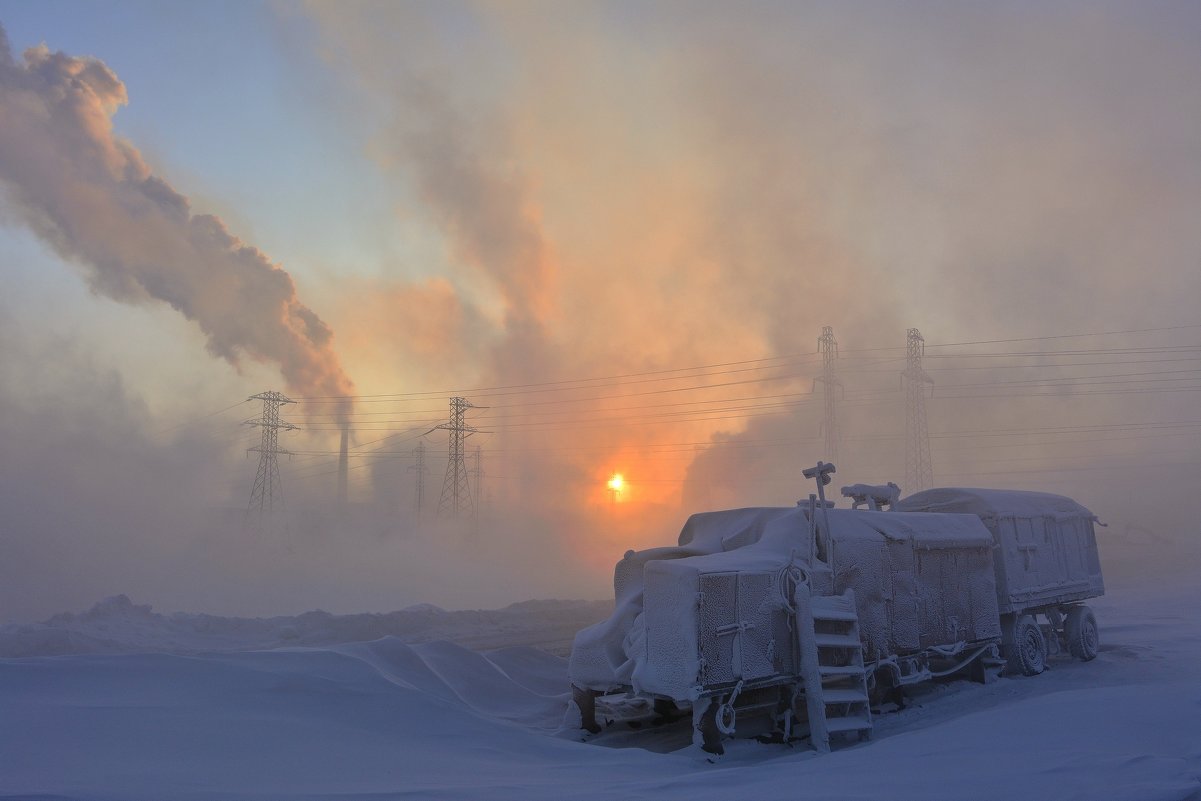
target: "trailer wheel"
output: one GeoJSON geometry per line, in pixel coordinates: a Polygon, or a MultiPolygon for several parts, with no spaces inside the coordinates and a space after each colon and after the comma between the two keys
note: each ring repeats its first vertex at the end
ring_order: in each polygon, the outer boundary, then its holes
{"type": "Polygon", "coordinates": [[[1047,644],[1041,629],[1032,615],[1021,615],[1014,623],[1011,664],[1014,669],[1027,676],[1037,675],[1045,670],[1047,656],[1047,644]]]}
{"type": "Polygon", "coordinates": [[[1099,641],[1098,630],[1095,615],[1089,607],[1081,605],[1071,608],[1068,613],[1065,625],[1065,632],[1069,650],[1072,656],[1083,661],[1090,661],[1096,658],[1099,648],[1099,641]]]}

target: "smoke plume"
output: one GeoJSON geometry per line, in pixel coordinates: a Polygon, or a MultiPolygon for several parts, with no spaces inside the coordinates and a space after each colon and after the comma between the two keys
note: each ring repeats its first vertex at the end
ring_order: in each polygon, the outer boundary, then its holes
{"type": "Polygon", "coordinates": [[[12,57],[5,33],[0,29],[0,180],[20,218],[64,258],[82,266],[94,291],[125,303],[164,302],[201,327],[210,353],[236,366],[244,358],[278,364],[289,391],[307,395],[348,395],[353,387],[332,347],[332,330],[298,298],[293,278],[257,249],[238,240],[216,216],[192,213],[188,199],[151,171],[135,147],[113,133],[112,117],[128,100],[124,84],[101,60],[49,51],[44,45],[28,49],[20,61],[12,57]]]}
{"type": "MultiPolygon", "coordinates": [[[[109,580],[46,611],[88,604],[100,592],[233,613],[491,604],[549,595],[602,597],[625,549],[669,544],[690,512],[755,504],[790,505],[812,490],[800,470],[827,457],[816,340],[831,325],[838,341],[838,472],[834,484],[905,482],[905,395],[899,384],[910,326],[923,332],[933,384],[927,402],[935,483],[1047,490],[1075,496],[1109,523],[1104,553],[1146,531],[1161,550],[1129,561],[1169,563],[1200,540],[1188,499],[1196,494],[1201,293],[1201,6],[1137,3],[383,2],[278,4],[280,81],[301,97],[350,172],[379,178],[366,221],[389,245],[336,272],[321,307],[362,394],[348,451],[352,515],[327,513],[338,471],[328,444],[340,414],[321,401],[304,402],[305,431],[287,435],[294,459],[280,462],[293,529],[247,556],[242,534],[123,538],[123,531],[175,530],[173,482],[157,491],[171,504],[140,521],[142,465],[162,481],[177,463],[178,485],[199,485],[247,442],[211,449],[206,472],[176,454],[157,454],[154,439],[130,457],[127,483],[94,454],[78,477],[56,458],[27,467],[10,458],[18,546],[43,560],[26,571],[18,562],[6,576],[71,587],[70,572],[43,580],[55,555],[21,543],[53,541],[47,532],[104,521],[93,539],[144,552],[194,584],[130,576],[141,569],[114,557],[109,580]],[[448,458],[447,397],[470,399],[469,470],[481,447],[479,526],[434,528],[448,458]],[[58,486],[82,506],[50,519],[21,498],[53,504],[37,487],[58,486]],[[606,490],[613,473],[624,477],[620,498],[606,490]]],[[[0,179],[22,220],[86,271],[96,291],[128,302],[167,300],[204,330],[214,354],[276,362],[301,395],[340,395],[349,391],[326,328],[298,301],[290,278],[216,221],[194,213],[111,129],[122,84],[100,63],[34,49],[19,60],[0,52],[0,179]]],[[[0,369],[0,428],[16,425],[29,449],[56,420],[5,408],[0,369]]],[[[81,441],[120,456],[123,437],[80,439],[74,426],[45,446],[51,455],[81,441]]],[[[255,460],[225,478],[242,506],[255,460]]],[[[135,375],[124,417],[143,415],[135,375]]]]}
{"type": "MultiPolygon", "coordinates": [[[[1197,236],[1183,220],[1198,209],[1198,100],[1185,76],[1198,75],[1197,55],[1182,32],[1197,30],[1196,12],[1160,4],[1138,13],[1124,6],[961,8],[949,13],[846,4],[789,7],[777,5],[492,4],[465,2],[307,6],[324,62],[361,89],[384,120],[369,152],[395,180],[399,218],[425,220],[441,234],[449,256],[439,267],[459,301],[415,308],[421,331],[442,333],[444,359],[405,367],[414,385],[514,385],[788,356],[787,369],[744,373],[739,387],[645,396],[646,389],[723,384],[720,375],[653,385],[606,382],[600,390],[472,397],[494,407],[473,417],[496,433],[476,440],[524,514],[565,513],[547,526],[579,553],[668,541],[686,513],[716,506],[793,502],[807,492],[799,471],[822,457],[820,395],[807,399],[820,360],[805,358],[823,325],[832,325],[845,350],[842,466],[848,481],[902,479],[904,410],[899,385],[906,328],[919,327],[931,343],[1125,329],[1195,319],[1197,236]],[[607,472],[624,470],[638,499],[636,514],[605,508],[607,472]]],[[[930,415],[935,433],[1188,418],[1188,394],[1052,397],[1008,382],[1074,373],[972,368],[956,373],[933,361],[937,382],[930,415]],[[944,386],[992,383],[971,399],[944,386]]],[[[936,440],[938,481],[1045,488],[1077,495],[1103,509],[1115,482],[1109,473],[1047,471],[1109,456],[1096,442],[1072,447],[1037,441],[1005,453],[985,440],[936,440]]],[[[1093,349],[1148,345],[1148,339],[1067,340],[1093,349]]],[[[380,291],[406,298],[423,287],[400,280],[380,291]]],[[[432,350],[423,336],[395,344],[415,355],[432,350]]],[[[1156,461],[1151,442],[1125,457],[1156,461]]]]}

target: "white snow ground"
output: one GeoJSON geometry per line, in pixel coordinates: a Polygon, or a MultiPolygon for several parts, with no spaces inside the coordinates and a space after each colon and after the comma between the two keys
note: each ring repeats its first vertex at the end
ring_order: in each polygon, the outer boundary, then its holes
{"type": "MultiPolygon", "coordinates": [[[[440,640],[438,623],[426,623],[412,644],[395,635],[364,642],[347,642],[347,631],[378,632],[356,617],[319,614],[267,621],[161,615],[115,598],[82,615],[57,616],[43,625],[0,627],[0,654],[25,653],[0,660],[0,799],[445,799],[657,798],[664,799],[795,798],[834,799],[1128,799],[1132,801],[1201,801],[1201,580],[1187,572],[1150,590],[1132,579],[1111,582],[1109,594],[1094,604],[1101,625],[1102,653],[1092,664],[1057,659],[1041,677],[1003,679],[987,687],[964,682],[926,687],[906,710],[878,717],[874,739],[821,756],[804,749],[737,740],[716,765],[690,747],[686,723],[636,731],[618,722],[588,743],[574,731],[556,733],[566,707],[566,667],[563,658],[524,644],[482,652],[440,640]],[[286,639],[319,645],[277,647],[279,631],[287,627],[286,639]]],[[[560,631],[571,616],[588,616],[570,603],[538,602],[485,614],[414,610],[445,622],[444,634],[470,642],[529,641],[539,629],[560,631]]]]}
{"type": "Polygon", "coordinates": [[[186,654],[210,651],[266,649],[287,646],[321,646],[396,636],[409,643],[446,639],[477,650],[527,644],[565,656],[568,652],[575,631],[607,616],[612,611],[612,601],[527,601],[496,610],[445,611],[431,604],[418,604],[396,612],[335,615],[319,610],[298,615],[267,618],[236,618],[199,614],[159,614],[148,605],[134,604],[127,596],[119,595],[102,600],[84,613],[61,613],[42,623],[0,625],[0,657],[40,656],[89,653],[122,653],[146,651],[186,654]]]}

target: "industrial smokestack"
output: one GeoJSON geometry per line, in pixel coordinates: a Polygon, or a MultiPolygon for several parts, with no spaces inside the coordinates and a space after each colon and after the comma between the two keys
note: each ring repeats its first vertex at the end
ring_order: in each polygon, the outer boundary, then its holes
{"type": "Polygon", "coordinates": [[[340,513],[345,513],[348,501],[348,459],[349,423],[342,423],[338,475],[338,489],[337,502],[340,513]]]}

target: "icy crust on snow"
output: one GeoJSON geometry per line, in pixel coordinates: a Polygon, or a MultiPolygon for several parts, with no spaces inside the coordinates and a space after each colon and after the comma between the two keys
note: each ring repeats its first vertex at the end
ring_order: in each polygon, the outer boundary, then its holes
{"type": "Polygon", "coordinates": [[[974,514],[984,519],[1012,517],[1024,518],[1037,517],[1052,517],[1059,520],[1081,517],[1096,521],[1096,515],[1077,502],[1064,496],[1032,491],[1003,490],[972,488],[936,488],[915,493],[900,500],[896,507],[897,511],[916,512],[950,512],[974,514]]]}
{"type": "MultiPolygon", "coordinates": [[[[834,575],[823,562],[808,563],[811,548],[807,510],[798,507],[733,510],[692,516],[680,536],[681,547],[627,553],[614,572],[618,607],[611,618],[577,634],[568,668],[574,684],[588,689],[607,690],[622,686],[683,700],[696,698],[703,683],[701,656],[707,644],[700,641],[703,614],[713,615],[713,598],[705,611],[700,600],[702,577],[717,574],[758,574],[762,596],[726,601],[731,625],[751,616],[763,622],[763,628],[778,628],[787,609],[780,573],[791,565],[803,568],[818,595],[855,590],[862,636],[869,660],[933,646],[1000,637],[995,579],[990,554],[994,539],[976,515],[828,510],[834,575]]],[[[827,516],[818,513],[818,528],[823,533],[827,516]]]]}
{"type": "Polygon", "coordinates": [[[123,594],[104,599],[83,613],[60,613],[41,623],[0,625],[0,658],[90,653],[114,653],[148,651],[184,654],[297,646],[320,646],[370,640],[393,636],[410,643],[446,639],[470,648],[485,649],[509,645],[532,645],[564,654],[573,634],[582,627],[606,616],[612,607],[605,601],[526,601],[498,610],[446,611],[427,603],[390,613],[337,615],[318,610],[299,615],[264,618],[242,618],[180,613],[167,615],[154,612],[150,606],[136,604],[123,594]]]}

